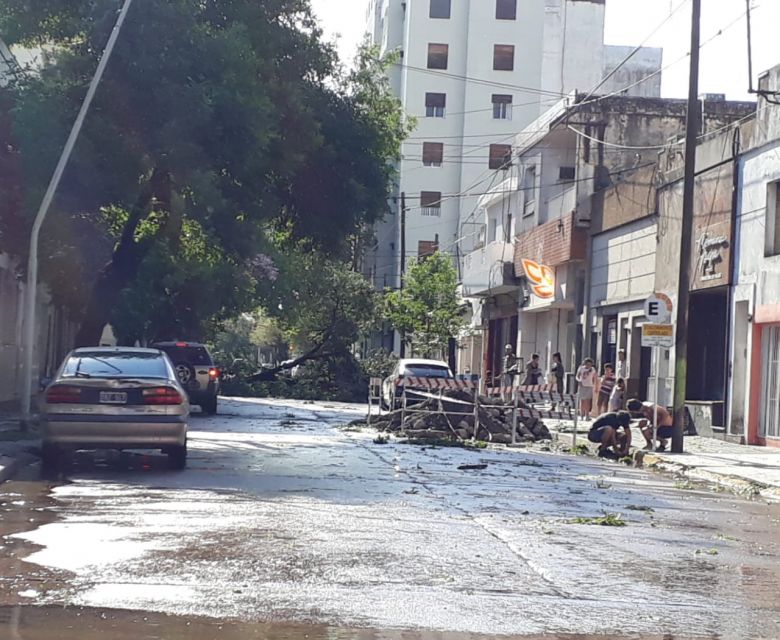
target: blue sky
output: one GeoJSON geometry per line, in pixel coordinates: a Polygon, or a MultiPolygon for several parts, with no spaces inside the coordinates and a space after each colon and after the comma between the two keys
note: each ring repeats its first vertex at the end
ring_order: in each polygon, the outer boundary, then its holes
{"type": "MultiPolygon", "coordinates": [[[[686,54],[689,48],[691,0],[607,0],[606,39],[608,44],[638,45],[674,11],[672,18],[646,43],[650,46],[664,47],[664,65],[671,65],[664,73],[663,93],[664,97],[683,97],[687,96],[688,66],[686,54]]],[[[745,0],[703,0],[702,41],[712,40],[701,50],[701,93],[726,93],[730,99],[746,99],[748,82],[746,42],[745,0]]],[[[339,48],[343,58],[350,59],[364,32],[367,0],[311,0],[315,12],[329,38],[339,37],[339,48]]],[[[780,0],[754,0],[754,74],[780,63],[780,47],[776,46],[777,27],[780,23],[780,0]]]]}

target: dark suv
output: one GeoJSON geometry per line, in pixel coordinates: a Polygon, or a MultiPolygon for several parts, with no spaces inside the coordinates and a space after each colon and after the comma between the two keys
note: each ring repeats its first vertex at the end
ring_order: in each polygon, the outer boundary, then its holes
{"type": "Polygon", "coordinates": [[[204,344],[190,342],[160,342],[152,345],[153,348],[159,349],[167,354],[173,364],[180,382],[188,394],[191,404],[199,405],[204,413],[214,416],[217,412],[221,372],[216,366],[208,350],[204,344]]]}

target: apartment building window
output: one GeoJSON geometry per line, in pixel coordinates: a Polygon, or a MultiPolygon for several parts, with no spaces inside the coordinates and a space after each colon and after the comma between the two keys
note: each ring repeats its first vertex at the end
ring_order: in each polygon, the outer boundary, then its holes
{"type": "Polygon", "coordinates": [[[424,166],[441,167],[443,160],[443,143],[431,142],[423,142],[423,150],[422,157],[424,166]]]}
{"type": "Polygon", "coordinates": [[[516,20],[517,6],[517,0],[496,0],[496,18],[500,20],[516,20]]]}
{"type": "Polygon", "coordinates": [[[529,217],[535,213],[536,205],[536,166],[527,166],[524,171],[522,186],[521,188],[524,194],[524,200],[523,217],[529,217]]]}
{"type": "Polygon", "coordinates": [[[512,102],[513,100],[512,95],[498,94],[492,94],[493,114],[493,119],[511,120],[512,112],[512,102]]]}
{"type": "Polygon", "coordinates": [[[494,45],[493,69],[499,71],[514,71],[514,57],[515,49],[514,45],[494,45]]]}
{"type": "Polygon", "coordinates": [[[425,101],[426,111],[426,117],[431,117],[442,118],[445,116],[446,104],[446,93],[426,93],[425,101]]]}
{"type": "Polygon", "coordinates": [[[427,68],[432,69],[446,70],[448,67],[448,44],[429,43],[428,48],[427,68]]]}
{"type": "Polygon", "coordinates": [[[489,168],[494,170],[508,167],[511,162],[511,145],[501,144],[491,144],[489,154],[489,168]]]}
{"type": "Polygon", "coordinates": [[[766,235],[766,240],[765,255],[768,256],[780,254],[780,181],[768,184],[767,199],[766,224],[765,223],[766,235]]]}
{"type": "Polygon", "coordinates": [[[430,18],[443,19],[449,19],[451,16],[451,0],[430,0],[430,13],[429,11],[430,18]]]}
{"type": "Polygon", "coordinates": [[[570,182],[575,180],[576,174],[576,168],[573,166],[561,166],[559,169],[559,180],[565,182],[570,182]]]}
{"type": "Polygon", "coordinates": [[[421,214],[424,216],[430,216],[441,217],[441,202],[442,196],[441,192],[427,191],[421,191],[420,198],[421,214]]]}
{"type": "Polygon", "coordinates": [[[420,261],[426,258],[434,255],[438,250],[438,241],[434,240],[435,241],[418,241],[418,258],[420,261]]]}

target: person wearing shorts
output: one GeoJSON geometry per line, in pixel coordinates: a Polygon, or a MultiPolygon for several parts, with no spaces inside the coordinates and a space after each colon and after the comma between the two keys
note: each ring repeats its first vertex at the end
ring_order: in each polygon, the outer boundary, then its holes
{"type": "Polygon", "coordinates": [[[595,386],[597,382],[597,373],[594,365],[594,361],[590,358],[586,358],[578,369],[575,377],[579,384],[580,416],[584,419],[590,419],[590,415],[592,411],[595,386]]]}
{"type": "Polygon", "coordinates": [[[598,457],[610,457],[619,458],[629,455],[631,443],[631,432],[630,427],[631,415],[626,411],[603,413],[593,423],[588,434],[589,441],[599,444],[598,457]]]}
{"type": "Polygon", "coordinates": [[[672,436],[673,432],[673,418],[667,409],[659,405],[657,407],[651,402],[642,402],[637,399],[628,400],[627,407],[628,411],[633,415],[640,418],[639,427],[646,441],[645,450],[653,450],[654,446],[653,437],[653,421],[657,409],[658,422],[657,433],[658,444],[657,451],[665,451],[669,440],[672,436]]]}

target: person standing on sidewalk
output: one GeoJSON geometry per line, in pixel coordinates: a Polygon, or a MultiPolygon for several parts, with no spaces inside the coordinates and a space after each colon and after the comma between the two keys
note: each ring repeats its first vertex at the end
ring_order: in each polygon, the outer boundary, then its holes
{"type": "Polygon", "coordinates": [[[617,380],[614,372],[614,368],[612,364],[605,364],[603,371],[603,376],[600,383],[597,401],[597,413],[600,415],[607,412],[609,405],[609,401],[617,380]]]}
{"type": "Polygon", "coordinates": [[[555,385],[556,391],[560,394],[564,393],[565,368],[563,364],[561,354],[557,352],[553,354],[552,359],[553,360],[550,373],[551,375],[551,382],[555,385]]]}
{"type": "Polygon", "coordinates": [[[580,411],[580,416],[584,419],[590,419],[593,406],[594,388],[595,390],[597,379],[597,373],[594,365],[594,361],[590,358],[586,358],[578,369],[575,377],[579,385],[580,411]]]}
{"type": "Polygon", "coordinates": [[[543,375],[540,363],[540,354],[534,353],[531,358],[530,362],[526,366],[526,375],[522,386],[536,386],[540,384],[543,375]]]}
{"type": "Polygon", "coordinates": [[[623,408],[625,392],[625,380],[622,378],[618,378],[609,400],[609,410],[612,412],[622,410],[623,408]]]}
{"type": "Polygon", "coordinates": [[[615,375],[617,379],[622,378],[626,381],[629,377],[629,370],[628,363],[626,359],[626,353],[625,349],[618,349],[617,360],[615,370],[615,375]]]}

